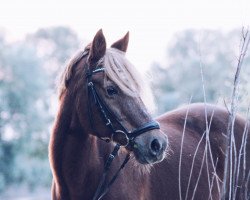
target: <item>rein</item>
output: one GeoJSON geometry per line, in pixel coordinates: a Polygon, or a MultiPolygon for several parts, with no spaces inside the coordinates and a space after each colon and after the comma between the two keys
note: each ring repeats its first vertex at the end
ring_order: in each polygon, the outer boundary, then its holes
{"type": "Polygon", "coordinates": [[[132,131],[128,131],[111,111],[98,93],[92,80],[92,75],[98,73],[106,71],[104,68],[98,68],[93,71],[88,70],[86,76],[87,80],[88,94],[88,113],[90,121],[91,126],[94,131],[97,132],[94,128],[93,123],[92,111],[89,98],[89,94],[93,96],[95,105],[98,107],[107,127],[111,128],[112,134],[111,138],[102,137],[98,136],[101,140],[108,142],[113,141],[117,143],[112,152],[109,156],[105,163],[103,173],[101,178],[97,189],[94,195],[93,200],[99,200],[108,192],[110,188],[117,178],[120,172],[126,165],[130,158],[130,153],[128,153],[124,160],[122,164],[115,174],[108,183],[106,183],[107,175],[113,160],[116,157],[121,146],[125,147],[129,145],[133,146],[135,138],[144,133],[151,130],[160,128],[158,123],[155,121],[151,121],[142,125],[142,126],[132,131]],[[112,120],[108,117],[111,116],[119,126],[120,126],[122,130],[116,130],[113,125],[112,120]]]}

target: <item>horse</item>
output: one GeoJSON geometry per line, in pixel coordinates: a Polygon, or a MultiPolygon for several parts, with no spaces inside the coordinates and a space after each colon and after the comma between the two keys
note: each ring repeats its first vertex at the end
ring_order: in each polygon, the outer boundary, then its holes
{"type": "MultiPolygon", "coordinates": [[[[114,43],[108,49],[102,30],[99,30],[94,37],[93,41],[71,59],[62,76],[59,88],[59,109],[54,124],[49,145],[49,158],[53,177],[51,193],[53,200],[113,199],[120,200],[130,200],[139,199],[143,200],[176,199],[221,199],[224,174],[226,143],[226,135],[229,114],[226,109],[208,104],[192,104],[164,114],[154,119],[150,111],[146,105],[150,95],[145,95],[145,84],[132,64],[127,60],[126,55],[129,39],[129,33],[114,43]],[[102,187],[106,188],[105,192],[98,193],[102,187]],[[108,162],[108,171],[104,171],[108,162]]],[[[250,140],[247,121],[241,117],[237,115],[234,126],[236,154],[243,161],[239,163],[235,194],[240,199],[250,194],[248,178],[250,173],[250,140]]]]}

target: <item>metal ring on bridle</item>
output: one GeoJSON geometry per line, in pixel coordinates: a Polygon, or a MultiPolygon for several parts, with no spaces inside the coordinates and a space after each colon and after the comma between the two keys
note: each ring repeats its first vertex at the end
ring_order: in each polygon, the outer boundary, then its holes
{"type": "Polygon", "coordinates": [[[89,86],[93,86],[93,82],[89,82],[88,85],[89,86]]]}
{"type": "Polygon", "coordinates": [[[130,141],[129,137],[128,136],[124,131],[120,130],[116,130],[115,133],[116,134],[112,134],[111,139],[113,141],[120,144],[120,145],[124,147],[128,146],[128,145],[130,141]],[[121,141],[125,141],[124,143],[122,142],[121,144],[121,141]]]}
{"type": "Polygon", "coordinates": [[[110,119],[107,119],[106,127],[107,126],[111,124],[111,123],[110,119]]]}

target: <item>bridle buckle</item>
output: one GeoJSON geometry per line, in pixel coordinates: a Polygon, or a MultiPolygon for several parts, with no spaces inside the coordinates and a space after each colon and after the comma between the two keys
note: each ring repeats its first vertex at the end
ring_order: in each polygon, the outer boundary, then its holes
{"type": "Polygon", "coordinates": [[[93,82],[88,82],[88,86],[91,87],[93,86],[93,82]]]}
{"type": "Polygon", "coordinates": [[[111,120],[109,119],[107,119],[106,127],[107,125],[108,127],[111,123],[111,120]]]}

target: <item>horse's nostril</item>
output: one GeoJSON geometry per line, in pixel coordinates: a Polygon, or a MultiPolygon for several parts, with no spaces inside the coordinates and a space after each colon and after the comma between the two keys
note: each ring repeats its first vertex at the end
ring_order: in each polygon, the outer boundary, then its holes
{"type": "Polygon", "coordinates": [[[158,140],[157,139],[153,139],[152,143],[151,141],[151,147],[150,145],[151,149],[151,152],[155,155],[157,155],[161,150],[162,146],[158,140]]]}

